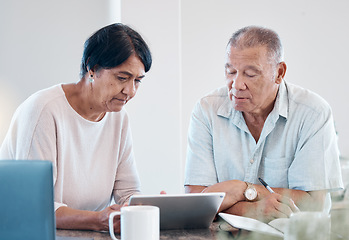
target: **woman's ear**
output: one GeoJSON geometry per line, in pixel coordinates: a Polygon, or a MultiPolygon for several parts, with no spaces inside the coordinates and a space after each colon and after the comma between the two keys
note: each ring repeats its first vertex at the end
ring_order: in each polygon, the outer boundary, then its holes
{"type": "Polygon", "coordinates": [[[87,68],[88,76],[88,77],[93,78],[93,77],[95,73],[94,67],[90,68],[87,68]]]}
{"type": "Polygon", "coordinates": [[[281,62],[278,64],[277,73],[277,77],[275,81],[275,83],[280,84],[282,81],[286,73],[286,71],[287,67],[285,62],[281,62]]]}
{"type": "Polygon", "coordinates": [[[93,78],[94,76],[94,72],[90,69],[88,72],[88,76],[89,78],[93,78]]]}

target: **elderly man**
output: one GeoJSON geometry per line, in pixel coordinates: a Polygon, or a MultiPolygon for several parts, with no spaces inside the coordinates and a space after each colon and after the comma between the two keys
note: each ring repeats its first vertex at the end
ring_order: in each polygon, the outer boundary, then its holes
{"type": "Polygon", "coordinates": [[[227,46],[225,70],[226,86],[216,90],[201,99],[194,108],[189,129],[185,184],[186,192],[210,192],[223,191],[227,193],[220,210],[225,212],[254,218],[266,221],[281,217],[288,217],[293,212],[301,210],[319,211],[324,209],[328,210],[330,205],[329,191],[343,187],[340,169],[339,154],[331,109],[327,102],[314,93],[284,81],[286,65],[282,58],[283,50],[279,36],[272,30],[260,27],[251,26],[238,30],[231,38],[227,46]],[[271,193],[259,182],[258,178],[264,179],[275,193],[271,193]]]}

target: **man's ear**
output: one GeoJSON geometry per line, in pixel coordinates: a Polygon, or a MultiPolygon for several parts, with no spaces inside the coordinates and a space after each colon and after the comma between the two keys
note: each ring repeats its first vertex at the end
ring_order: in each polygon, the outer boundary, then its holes
{"type": "Polygon", "coordinates": [[[286,73],[286,71],[287,67],[285,62],[281,62],[278,64],[277,71],[277,76],[275,82],[275,83],[280,84],[282,81],[286,73]]]}

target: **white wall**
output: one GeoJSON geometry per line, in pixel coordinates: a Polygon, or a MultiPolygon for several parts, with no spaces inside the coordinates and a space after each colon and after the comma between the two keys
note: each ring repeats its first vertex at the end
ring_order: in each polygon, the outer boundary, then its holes
{"type": "Polygon", "coordinates": [[[169,193],[183,192],[180,153],[181,144],[180,129],[180,75],[179,0],[167,2],[158,0],[144,1],[124,0],[121,8],[121,0],[77,0],[71,1],[65,0],[56,2],[43,0],[21,1],[1,0],[0,7],[0,118],[0,145],[6,133],[13,113],[20,103],[33,93],[39,90],[56,84],[74,82],[79,81],[79,69],[83,48],[84,41],[96,30],[112,22],[120,22],[122,17],[122,21],[140,32],[148,43],[153,53],[154,63],[151,70],[144,80],[137,95],[126,107],[131,120],[136,158],[142,183],[142,189],[144,193],[157,193],[164,189],[169,193]]]}
{"type": "Polygon", "coordinates": [[[181,100],[180,49],[180,7],[179,0],[166,1],[160,0],[149,0],[145,1],[133,0],[124,0],[121,5],[121,15],[122,22],[134,28],[142,35],[149,45],[152,52],[153,60],[153,64],[151,70],[147,74],[140,87],[135,98],[126,106],[131,121],[136,159],[142,184],[142,192],[150,194],[155,194],[163,190],[169,193],[178,193],[183,192],[183,185],[181,153],[182,140],[181,131],[181,115],[180,104],[181,100]]]}
{"type": "Polygon", "coordinates": [[[164,190],[170,193],[182,192],[183,176],[186,148],[186,135],[191,111],[194,104],[198,99],[211,90],[224,84],[224,57],[226,44],[231,34],[239,28],[250,24],[267,26],[276,30],[282,38],[285,49],[285,59],[288,64],[287,80],[313,90],[323,96],[332,106],[339,134],[340,148],[344,156],[349,156],[349,150],[346,146],[349,139],[349,128],[346,123],[349,81],[345,71],[348,65],[349,41],[349,29],[344,25],[349,22],[346,14],[349,4],[346,0],[269,1],[251,0],[247,2],[235,0],[146,0],[82,0],[70,1],[66,0],[57,2],[43,0],[21,1],[1,0],[0,7],[0,142],[1,143],[15,108],[31,94],[41,89],[58,83],[75,82],[79,77],[79,67],[84,41],[92,32],[112,22],[121,21],[138,30],[149,44],[153,54],[153,67],[146,76],[136,96],[126,107],[131,119],[136,159],[142,183],[142,192],[152,194],[164,190]]]}
{"type": "Polygon", "coordinates": [[[94,31],[114,21],[110,18],[117,16],[109,14],[110,6],[114,7],[118,13],[118,0],[111,0],[114,4],[110,4],[109,0],[97,0],[71,1],[67,0],[57,1],[35,0],[28,1],[24,0],[15,1],[9,0],[1,0],[0,5],[0,125],[0,145],[6,133],[12,116],[17,106],[33,93],[41,89],[57,84],[75,82],[79,80],[79,70],[83,49],[83,43],[94,31]]]}
{"type": "MultiPolygon", "coordinates": [[[[348,57],[349,53],[349,30],[348,26],[349,18],[347,12],[349,8],[349,2],[342,0],[335,1],[327,0],[300,0],[286,1],[270,0],[266,1],[254,0],[247,1],[229,0],[183,0],[182,5],[182,57],[183,61],[182,70],[183,77],[182,102],[183,130],[188,127],[191,110],[195,101],[212,89],[224,84],[224,60],[225,48],[229,38],[233,32],[242,27],[249,25],[260,25],[270,27],[278,32],[283,42],[285,50],[285,60],[288,65],[285,80],[305,87],[319,94],[329,102],[332,107],[339,138],[340,151],[344,157],[349,157],[349,125],[347,124],[349,95],[349,82],[347,70],[349,63],[348,57]]],[[[182,142],[184,147],[187,142],[182,142]]]]}

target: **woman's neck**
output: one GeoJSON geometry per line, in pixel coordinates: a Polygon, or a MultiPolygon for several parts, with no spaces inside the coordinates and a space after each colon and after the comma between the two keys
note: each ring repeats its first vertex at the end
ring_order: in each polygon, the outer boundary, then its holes
{"type": "Polygon", "coordinates": [[[68,102],[75,111],[84,118],[90,121],[97,122],[101,120],[105,116],[106,112],[98,109],[98,105],[94,103],[91,90],[85,79],[83,79],[76,83],[67,84],[63,84],[62,87],[68,102]]]}

